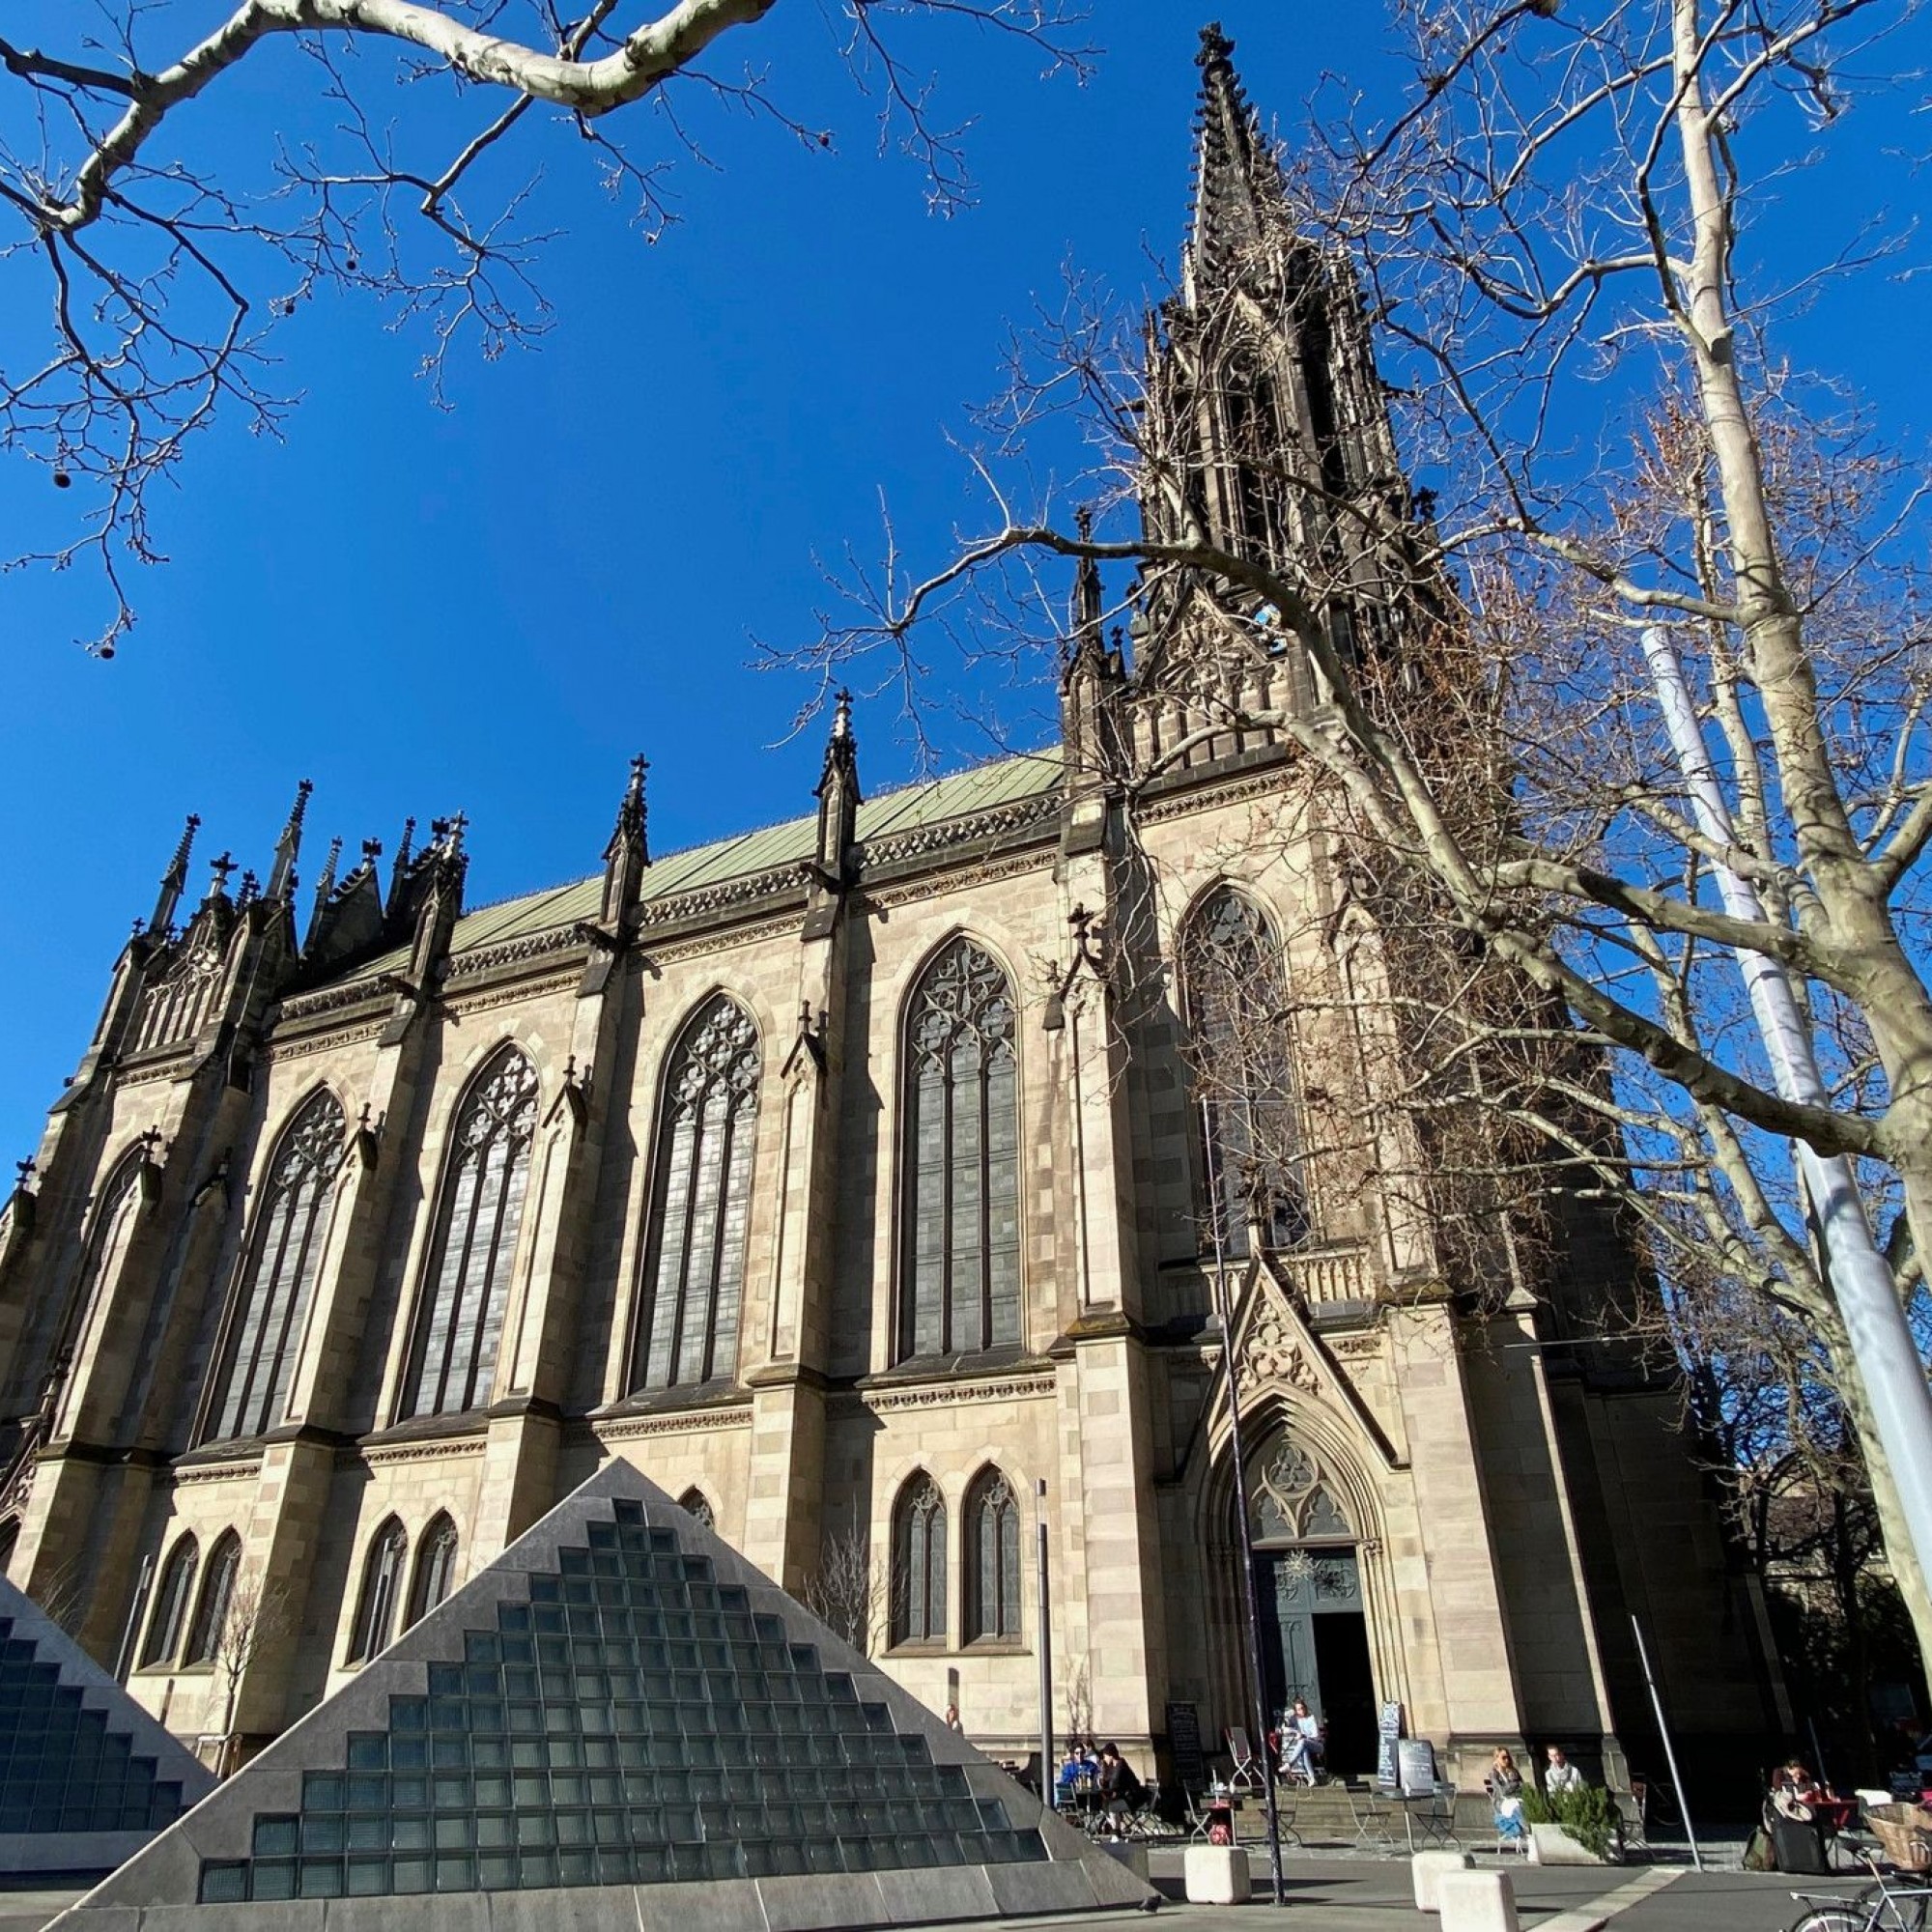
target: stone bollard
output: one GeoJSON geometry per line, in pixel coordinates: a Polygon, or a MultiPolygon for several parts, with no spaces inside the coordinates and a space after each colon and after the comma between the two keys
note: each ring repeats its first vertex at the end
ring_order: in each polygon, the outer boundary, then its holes
{"type": "Polygon", "coordinates": [[[1519,1932],[1511,1878],[1504,1871],[1467,1870],[1443,1873],[1437,1888],[1441,1932],[1519,1932]]]}
{"type": "Polygon", "coordinates": [[[1185,1897],[1189,1903],[1228,1905],[1246,1903],[1251,1894],[1250,1872],[1246,1848],[1190,1844],[1186,1848],[1184,1861],[1185,1897]]]}
{"type": "Polygon", "coordinates": [[[1462,1852],[1431,1850],[1414,1854],[1410,1860],[1415,1908],[1419,1911],[1433,1913],[1440,1910],[1439,1897],[1440,1883],[1446,1875],[1470,1870],[1473,1861],[1470,1855],[1462,1852]]]}

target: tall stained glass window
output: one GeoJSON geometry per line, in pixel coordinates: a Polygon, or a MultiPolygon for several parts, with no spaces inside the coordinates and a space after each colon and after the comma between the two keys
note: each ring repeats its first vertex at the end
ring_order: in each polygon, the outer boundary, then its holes
{"type": "Polygon", "coordinates": [[[1007,1477],[998,1468],[986,1470],[969,1491],[966,1509],[966,1639],[1016,1639],[1020,1636],[1020,1518],[1017,1498],[1007,1477]]]}
{"type": "Polygon", "coordinates": [[[242,1560],[242,1546],[237,1533],[230,1529],[219,1538],[211,1553],[189,1636],[185,1662],[190,1664],[214,1662],[222,1650],[242,1560]]]}
{"type": "Polygon", "coordinates": [[[1293,1247],[1308,1237],[1310,1222],[1299,1164],[1299,1111],[1285,981],[1278,944],[1264,915],[1246,896],[1221,886],[1195,909],[1182,935],[1180,952],[1195,1095],[1195,1132],[1202,1152],[1202,1220],[1218,1233],[1224,1254],[1236,1259],[1247,1256],[1251,1221],[1263,1229],[1266,1246],[1293,1247]]]}
{"type": "Polygon", "coordinates": [[[400,1521],[392,1516],[381,1525],[368,1551],[349,1656],[351,1662],[365,1661],[387,1647],[394,1630],[407,1555],[408,1538],[400,1521]]]}
{"type": "Polygon", "coordinates": [[[420,1537],[410,1601],[408,1621],[411,1626],[445,1600],[454,1584],[459,1537],[454,1523],[445,1512],[437,1514],[420,1537]]]}
{"type": "Polygon", "coordinates": [[[182,1643],[198,1560],[198,1546],[193,1534],[184,1534],[176,1544],[163,1566],[141,1653],[142,1666],[172,1664],[176,1660],[182,1643]]]}
{"type": "Polygon", "coordinates": [[[440,1222],[415,1322],[415,1333],[400,1417],[462,1412],[489,1400],[525,1204],[537,1114],[538,1079],[527,1058],[507,1047],[483,1069],[460,1106],[439,1211],[440,1222]]]}
{"type": "Polygon", "coordinates": [[[315,1094],[291,1121],[270,1160],[248,1251],[242,1288],[231,1312],[218,1395],[211,1409],[208,1439],[224,1440],[262,1435],[283,1419],[302,1330],[321,1263],[327,1231],[327,1204],[345,1151],[345,1119],[340,1103],[326,1090],[315,1094]]]}
{"type": "Polygon", "coordinates": [[[979,1350],[1021,1340],[1018,1111],[1012,987],[1002,968],[982,950],[962,936],[946,947],[925,969],[914,993],[908,1021],[905,1105],[905,1194],[901,1272],[900,1353],[906,1356],[979,1350]]]}
{"type": "Polygon", "coordinates": [[[894,1644],[943,1643],[947,1634],[947,1510],[941,1493],[928,1475],[917,1471],[902,1488],[894,1513],[892,1544],[891,1637],[894,1644]]]}
{"type": "Polygon", "coordinates": [[[697,1010],[671,1054],[658,1136],[645,1303],[640,1316],[634,1385],[647,1390],[700,1383],[735,1372],[743,1288],[761,1061],[757,1033],[749,1015],[733,1000],[718,994],[697,1010]]]}

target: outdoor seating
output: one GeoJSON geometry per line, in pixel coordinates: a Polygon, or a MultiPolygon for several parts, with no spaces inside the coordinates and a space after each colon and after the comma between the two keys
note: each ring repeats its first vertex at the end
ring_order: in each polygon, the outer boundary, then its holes
{"type": "Polygon", "coordinates": [[[1266,1776],[1265,1767],[1257,1756],[1243,1727],[1234,1726],[1227,1729],[1225,1735],[1233,1764],[1229,1781],[1232,1789],[1250,1792],[1261,1792],[1266,1776]]]}
{"type": "Polygon", "coordinates": [[[1461,1850],[1462,1841],[1456,1831],[1454,1814],[1455,1785],[1438,1780],[1428,1793],[1411,1797],[1406,1801],[1404,1807],[1411,1852],[1432,1846],[1451,1850],[1461,1850]]]}
{"type": "Polygon", "coordinates": [[[1628,1791],[1613,1791],[1612,1796],[1621,1820],[1623,1837],[1627,1847],[1634,1850],[1647,1850],[1647,1784],[1645,1780],[1633,1777],[1628,1791]]]}
{"type": "Polygon", "coordinates": [[[1347,1785],[1346,1791],[1355,1831],[1355,1849],[1392,1851],[1396,1843],[1390,1821],[1390,1806],[1372,1786],[1347,1785]]]}

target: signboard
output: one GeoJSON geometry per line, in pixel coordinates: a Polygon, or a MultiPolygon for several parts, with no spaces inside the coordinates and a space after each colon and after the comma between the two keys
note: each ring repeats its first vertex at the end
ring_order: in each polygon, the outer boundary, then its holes
{"type": "Polygon", "coordinates": [[[1402,1739],[1398,1746],[1398,1760],[1401,1789],[1405,1796],[1427,1795],[1435,1789],[1436,1767],[1432,1744],[1426,1739],[1402,1739]]]}
{"type": "Polygon", "coordinates": [[[1378,1725],[1378,1785],[1393,1791],[1400,1786],[1399,1742],[1403,1732],[1403,1707],[1399,1701],[1391,1700],[1382,1704],[1378,1725]]]}
{"type": "Polygon", "coordinates": [[[1198,1796],[1207,1789],[1208,1780],[1200,1731],[1198,1706],[1193,1702],[1169,1701],[1166,1706],[1166,1731],[1176,1777],[1185,1793],[1198,1796]]]}

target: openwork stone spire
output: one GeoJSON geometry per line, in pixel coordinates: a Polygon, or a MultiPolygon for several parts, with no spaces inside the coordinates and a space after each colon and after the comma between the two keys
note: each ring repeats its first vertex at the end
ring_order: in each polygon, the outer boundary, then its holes
{"type": "Polygon", "coordinates": [[[157,936],[165,934],[172,922],[181,897],[186,887],[189,859],[195,834],[201,822],[199,815],[190,812],[169,866],[162,878],[156,906],[147,927],[149,933],[157,936]]]}
{"type": "Polygon", "coordinates": [[[1233,44],[1216,22],[1204,27],[1197,61],[1202,70],[1202,92],[1198,110],[1194,214],[1185,259],[1184,297],[1190,307],[1239,265],[1264,241],[1264,202],[1281,196],[1281,180],[1233,65],[1233,44]]]}
{"type": "Polygon", "coordinates": [[[278,842],[265,895],[273,902],[292,899],[295,887],[295,864],[298,855],[306,806],[313,789],[312,781],[306,779],[299,781],[293,807],[278,842]]]}

